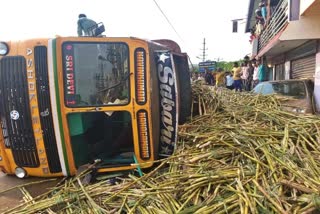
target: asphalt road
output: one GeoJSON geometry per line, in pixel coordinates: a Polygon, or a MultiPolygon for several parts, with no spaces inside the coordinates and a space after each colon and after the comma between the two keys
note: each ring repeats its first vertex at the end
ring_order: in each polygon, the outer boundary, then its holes
{"type": "Polygon", "coordinates": [[[7,190],[16,186],[28,184],[25,188],[30,194],[33,197],[35,197],[46,192],[50,190],[50,188],[56,185],[61,179],[62,178],[58,178],[53,181],[48,181],[49,179],[45,178],[29,177],[22,179],[20,179],[13,175],[14,176],[3,174],[5,173],[0,172],[0,213],[2,213],[24,202],[23,199],[23,195],[19,188],[12,189],[6,192],[2,191],[7,190]],[[32,182],[36,182],[45,181],[47,180],[47,182],[33,184],[29,184],[32,182]]]}

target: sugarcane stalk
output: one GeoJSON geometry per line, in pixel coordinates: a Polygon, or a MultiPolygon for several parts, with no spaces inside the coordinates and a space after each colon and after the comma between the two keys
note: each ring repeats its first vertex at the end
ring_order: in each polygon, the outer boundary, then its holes
{"type": "Polygon", "coordinates": [[[95,213],[99,213],[106,212],[106,210],[96,204],[94,201],[86,191],[81,182],[79,178],[77,178],[78,183],[82,191],[90,203],[90,204],[93,208],[93,212],[95,213]]]}
{"type": "Polygon", "coordinates": [[[283,209],[280,204],[276,203],[272,198],[259,184],[254,178],[252,181],[259,190],[259,191],[263,193],[264,196],[265,194],[265,196],[277,209],[280,213],[285,214],[289,214],[284,210],[283,209]]]}

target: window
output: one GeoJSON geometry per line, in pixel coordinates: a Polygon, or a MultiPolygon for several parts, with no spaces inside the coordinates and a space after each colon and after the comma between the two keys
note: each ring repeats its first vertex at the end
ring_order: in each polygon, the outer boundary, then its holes
{"type": "Polygon", "coordinates": [[[272,85],[273,84],[267,83],[262,83],[258,84],[253,90],[255,93],[260,93],[264,95],[271,94],[275,93],[274,92],[272,85]]]}
{"type": "Polygon", "coordinates": [[[306,91],[305,86],[303,82],[286,82],[282,83],[275,83],[273,84],[273,88],[276,94],[293,97],[298,99],[305,98],[306,94],[306,91]]]}
{"type": "Polygon", "coordinates": [[[105,106],[106,105],[126,105],[129,101],[129,74],[129,53],[128,46],[123,43],[99,43],[77,42],[67,42],[63,44],[63,60],[64,82],[65,105],[69,107],[105,106]]]}
{"type": "Polygon", "coordinates": [[[254,89],[253,88],[254,93],[260,93],[264,95],[273,94],[275,94],[283,96],[289,96],[298,99],[304,99],[306,96],[306,88],[304,82],[295,81],[292,81],[288,82],[266,82],[258,84],[254,89]]]}
{"type": "Polygon", "coordinates": [[[300,0],[289,0],[289,21],[294,21],[299,20],[300,12],[300,0]]]}

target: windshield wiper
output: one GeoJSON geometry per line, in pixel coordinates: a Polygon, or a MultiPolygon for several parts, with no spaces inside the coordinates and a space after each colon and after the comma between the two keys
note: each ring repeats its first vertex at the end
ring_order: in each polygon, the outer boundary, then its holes
{"type": "Polygon", "coordinates": [[[117,87],[121,85],[126,81],[127,81],[130,76],[132,73],[129,73],[123,77],[120,81],[120,82],[112,86],[102,89],[96,92],[99,93],[104,92],[117,87]]]}

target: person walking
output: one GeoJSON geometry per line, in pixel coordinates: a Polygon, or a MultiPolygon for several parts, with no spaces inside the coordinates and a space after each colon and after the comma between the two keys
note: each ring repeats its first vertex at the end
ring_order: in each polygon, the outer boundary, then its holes
{"type": "Polygon", "coordinates": [[[87,17],[85,14],[79,14],[78,19],[79,17],[77,24],[78,28],[77,32],[79,37],[84,36],[93,36],[94,34],[95,27],[97,27],[97,23],[94,21],[88,18],[87,17]]]}
{"type": "Polygon", "coordinates": [[[239,66],[238,62],[235,62],[233,66],[232,72],[233,70],[233,76],[235,91],[239,91],[242,92],[241,74],[241,68],[239,66]]]}

